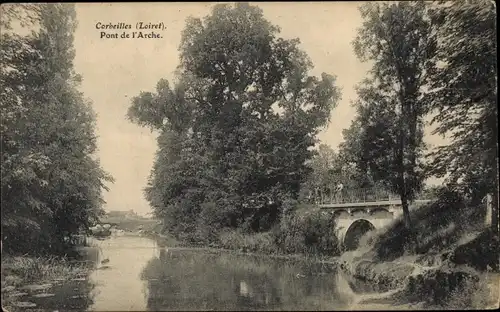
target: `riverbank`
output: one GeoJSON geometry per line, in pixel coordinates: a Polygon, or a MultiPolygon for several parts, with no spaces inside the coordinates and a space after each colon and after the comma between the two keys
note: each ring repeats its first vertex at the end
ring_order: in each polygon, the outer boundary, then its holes
{"type": "MultiPolygon", "coordinates": [[[[38,290],[42,291],[47,290],[56,284],[62,283],[69,280],[82,278],[86,276],[91,269],[88,264],[77,262],[73,262],[64,258],[52,257],[39,257],[2,255],[1,290],[2,307],[9,311],[19,311],[23,308],[30,307],[30,303],[22,300],[23,296],[27,295],[27,290],[38,290]]],[[[50,294],[43,292],[41,295],[50,296],[50,294]]]]}
{"type": "Polygon", "coordinates": [[[235,230],[218,233],[210,243],[191,244],[177,241],[173,246],[213,248],[215,252],[225,251],[288,258],[307,259],[335,264],[339,264],[343,271],[354,278],[376,285],[381,293],[388,292],[392,294],[388,297],[377,298],[392,306],[403,307],[407,305],[438,309],[454,307],[460,309],[489,307],[498,305],[498,236],[484,224],[484,207],[469,207],[458,198],[448,195],[433,203],[411,211],[415,225],[417,245],[412,244],[402,220],[398,219],[386,228],[372,233],[362,239],[361,245],[357,250],[337,256],[333,247],[338,247],[334,235],[328,235],[331,224],[319,214],[314,212],[291,216],[270,232],[248,234],[235,230]],[[320,240],[323,236],[330,240],[320,240]]]}
{"type": "Polygon", "coordinates": [[[392,291],[391,296],[383,299],[394,305],[403,304],[418,304],[421,308],[448,309],[481,309],[498,307],[499,294],[498,285],[500,281],[498,271],[498,237],[484,223],[480,212],[481,207],[468,207],[460,203],[441,200],[413,212],[418,246],[411,245],[402,220],[397,220],[390,226],[363,239],[360,247],[355,251],[344,253],[339,259],[341,269],[350,276],[378,285],[381,292],[392,291]]]}
{"type": "MultiPolygon", "coordinates": [[[[239,242],[243,241],[252,242],[250,243],[226,244],[217,244],[213,243],[206,246],[200,246],[178,241],[173,236],[153,233],[150,233],[141,235],[155,240],[159,246],[177,249],[202,250],[208,253],[221,253],[242,254],[250,256],[267,257],[277,259],[285,259],[301,261],[309,261],[327,264],[328,265],[334,266],[338,265],[339,256],[324,256],[313,254],[302,254],[298,253],[292,254],[288,254],[280,253],[277,249],[267,248],[258,248],[255,243],[259,239],[255,239],[252,235],[232,234],[240,236],[239,242]]],[[[263,235],[261,234],[253,234],[256,235],[263,235]]]]}
{"type": "Polygon", "coordinates": [[[179,233],[180,238],[176,238],[173,233],[165,233],[161,234],[150,231],[142,233],[147,236],[155,237],[161,245],[173,247],[200,247],[239,252],[247,254],[262,254],[272,256],[286,256],[316,259],[322,261],[332,261],[340,255],[340,248],[336,237],[332,230],[336,227],[331,216],[323,213],[317,209],[309,209],[295,212],[286,216],[269,231],[254,233],[249,233],[239,229],[229,229],[216,231],[206,228],[207,235],[203,235],[197,232],[193,233],[179,233]]]}
{"type": "Polygon", "coordinates": [[[339,260],[342,271],[357,279],[376,285],[380,293],[391,293],[390,297],[376,298],[392,305],[414,304],[427,309],[448,309],[452,308],[459,309],[483,309],[498,306],[498,285],[500,281],[500,275],[496,272],[480,272],[468,266],[454,266],[447,264],[432,266],[424,266],[414,262],[409,258],[399,258],[395,261],[387,262],[378,262],[364,258],[346,260],[346,255],[339,260]]]}

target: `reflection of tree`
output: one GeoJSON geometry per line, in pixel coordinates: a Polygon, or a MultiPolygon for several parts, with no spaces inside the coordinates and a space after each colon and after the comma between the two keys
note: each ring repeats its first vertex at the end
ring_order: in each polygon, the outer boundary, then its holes
{"type": "Polygon", "coordinates": [[[169,264],[165,262],[165,256],[161,254],[166,252],[163,248],[160,252],[160,258],[152,258],[147,264],[141,275],[141,279],[147,280],[147,285],[148,291],[144,292],[147,297],[147,305],[150,310],[159,310],[168,300],[175,299],[176,292],[179,292],[179,285],[176,280],[170,279],[169,280],[168,271],[164,268],[169,264]]]}
{"type": "Polygon", "coordinates": [[[155,258],[148,262],[142,273],[141,278],[147,280],[148,294],[148,310],[179,310],[194,309],[235,310],[289,308],[297,309],[297,307],[309,308],[311,302],[320,301],[325,305],[332,307],[339,307],[340,299],[335,297],[335,280],[325,270],[310,263],[304,264],[281,261],[275,259],[226,254],[211,254],[193,251],[169,249],[161,259],[155,258]]]}
{"type": "Polygon", "coordinates": [[[71,300],[67,300],[67,304],[63,307],[58,306],[54,307],[60,310],[67,310],[65,311],[74,310],[86,311],[93,305],[95,294],[94,290],[96,285],[88,279],[84,281],[78,281],[78,286],[69,288],[70,287],[64,287],[74,292],[76,288],[79,296],[75,298],[75,295],[71,296],[61,296],[61,298],[71,298],[71,300]]]}
{"type": "Polygon", "coordinates": [[[95,284],[89,280],[85,280],[71,280],[60,285],[56,285],[49,291],[54,293],[54,297],[47,297],[41,298],[31,297],[27,300],[34,303],[37,305],[37,310],[44,311],[52,311],[56,310],[71,311],[88,311],[94,302],[95,293],[94,292],[95,284]]]}

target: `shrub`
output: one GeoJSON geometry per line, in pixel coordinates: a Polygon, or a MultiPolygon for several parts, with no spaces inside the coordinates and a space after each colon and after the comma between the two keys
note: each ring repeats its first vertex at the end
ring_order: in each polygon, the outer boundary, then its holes
{"type": "Polygon", "coordinates": [[[494,270],[497,271],[499,267],[499,245],[498,236],[489,228],[488,228],[477,236],[476,238],[456,248],[449,256],[450,260],[454,263],[459,264],[466,264],[480,271],[486,271],[489,267],[494,270]]]}
{"type": "Polygon", "coordinates": [[[85,263],[70,263],[66,258],[50,257],[35,257],[37,258],[22,256],[13,257],[7,256],[2,261],[2,275],[8,276],[10,275],[19,277],[23,283],[27,283],[37,281],[42,281],[49,280],[56,277],[65,277],[77,275],[79,273],[85,272],[85,263]]]}
{"type": "Polygon", "coordinates": [[[403,290],[399,295],[404,301],[411,302],[423,302],[429,307],[436,307],[450,309],[470,309],[485,308],[490,300],[490,295],[484,278],[482,278],[475,272],[469,268],[464,267],[461,269],[446,269],[442,268],[432,269],[409,276],[403,290]]]}
{"type": "Polygon", "coordinates": [[[281,252],[289,254],[307,254],[335,256],[339,254],[339,247],[337,238],[334,232],[335,226],[333,219],[330,216],[318,211],[319,212],[311,212],[300,215],[298,214],[292,214],[285,216],[277,227],[272,231],[275,243],[281,252]]]}
{"type": "Polygon", "coordinates": [[[482,278],[480,282],[474,279],[469,278],[464,281],[460,288],[452,290],[449,296],[445,302],[447,309],[466,310],[464,309],[487,309],[492,307],[497,302],[491,302],[492,297],[489,292],[487,286],[485,282],[486,278],[482,278]]]}

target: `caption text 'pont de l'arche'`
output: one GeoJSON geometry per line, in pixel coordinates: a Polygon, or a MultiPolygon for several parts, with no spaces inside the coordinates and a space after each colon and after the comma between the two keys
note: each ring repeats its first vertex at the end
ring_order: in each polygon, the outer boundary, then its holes
{"type": "Polygon", "coordinates": [[[145,39],[162,38],[161,31],[167,30],[163,22],[153,23],[140,21],[135,24],[135,29],[133,24],[121,22],[117,23],[109,23],[97,22],[95,26],[98,31],[99,29],[99,39],[145,39]]]}

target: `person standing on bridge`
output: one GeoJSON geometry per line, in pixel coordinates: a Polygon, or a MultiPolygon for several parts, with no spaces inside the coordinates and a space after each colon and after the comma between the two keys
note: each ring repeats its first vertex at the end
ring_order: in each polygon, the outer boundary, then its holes
{"type": "Polygon", "coordinates": [[[336,188],[336,189],[337,192],[341,192],[342,191],[344,186],[343,185],[342,183],[339,183],[336,188]]]}
{"type": "Polygon", "coordinates": [[[319,197],[320,193],[319,191],[319,187],[315,187],[314,189],[314,193],[313,198],[314,196],[314,202],[315,204],[319,204],[320,203],[320,199],[319,197]]]}
{"type": "Polygon", "coordinates": [[[336,187],[335,191],[336,193],[337,202],[340,203],[342,200],[342,191],[344,187],[342,183],[339,183],[336,187]]]}

